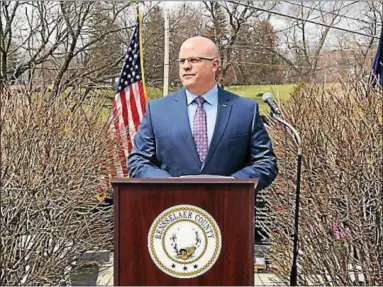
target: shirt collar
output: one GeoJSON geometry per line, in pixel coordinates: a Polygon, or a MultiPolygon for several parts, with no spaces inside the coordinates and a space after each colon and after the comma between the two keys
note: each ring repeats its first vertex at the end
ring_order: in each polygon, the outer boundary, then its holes
{"type": "MultiPolygon", "coordinates": [[[[217,102],[218,92],[218,88],[216,83],[211,90],[210,90],[206,93],[202,95],[201,96],[205,99],[207,103],[211,105],[215,105],[217,102]]],[[[187,105],[190,105],[198,95],[196,95],[190,92],[186,89],[187,105]]]]}

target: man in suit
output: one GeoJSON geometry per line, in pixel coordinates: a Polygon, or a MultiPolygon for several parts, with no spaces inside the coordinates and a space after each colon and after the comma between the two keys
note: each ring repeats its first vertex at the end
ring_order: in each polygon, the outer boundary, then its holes
{"type": "Polygon", "coordinates": [[[187,175],[215,175],[228,176],[241,179],[253,178],[258,180],[257,190],[263,189],[272,183],[278,172],[276,159],[270,139],[265,129],[258,110],[258,105],[255,101],[241,97],[219,88],[215,80],[215,75],[219,67],[219,52],[215,44],[208,38],[198,36],[187,39],[182,45],[179,52],[179,75],[184,87],[174,93],[160,99],[151,100],[147,105],[146,113],[134,138],[134,148],[128,159],[129,176],[133,178],[160,178],[177,177],[187,175]]]}

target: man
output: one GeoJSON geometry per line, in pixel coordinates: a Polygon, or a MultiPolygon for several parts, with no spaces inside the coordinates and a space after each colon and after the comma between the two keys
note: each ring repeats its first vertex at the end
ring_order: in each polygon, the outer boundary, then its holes
{"type": "Polygon", "coordinates": [[[145,114],[134,139],[134,148],[128,159],[129,176],[133,178],[163,178],[202,174],[228,176],[241,179],[253,178],[258,180],[257,190],[263,189],[272,183],[277,174],[277,164],[270,140],[259,114],[257,103],[223,90],[216,85],[215,74],[219,67],[219,52],[215,44],[207,38],[199,36],[187,39],[182,45],[179,54],[179,74],[183,87],[178,91],[163,98],[150,101],[147,106],[145,114]]]}

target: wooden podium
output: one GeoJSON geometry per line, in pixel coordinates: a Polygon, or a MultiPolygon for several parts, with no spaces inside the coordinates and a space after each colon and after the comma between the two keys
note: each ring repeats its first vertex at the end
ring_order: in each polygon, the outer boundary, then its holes
{"type": "Polygon", "coordinates": [[[254,180],[242,180],[226,178],[186,177],[184,178],[154,179],[113,179],[112,184],[114,191],[114,286],[141,285],[174,285],[229,285],[233,286],[244,285],[254,286],[254,180]],[[180,238],[188,241],[193,240],[197,243],[190,247],[181,249],[180,238]],[[166,260],[174,260],[173,264],[158,259],[163,252],[166,260]],[[196,240],[193,235],[188,236],[190,230],[194,231],[196,240]],[[209,259],[209,251],[216,259],[209,259]],[[182,274],[189,274],[189,278],[184,278],[182,274]],[[196,272],[204,272],[196,277],[196,272]],[[217,242],[220,234],[220,247],[217,242]]]}

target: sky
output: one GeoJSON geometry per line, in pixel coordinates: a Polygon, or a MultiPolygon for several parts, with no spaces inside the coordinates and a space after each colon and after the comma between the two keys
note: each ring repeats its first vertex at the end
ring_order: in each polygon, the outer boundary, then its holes
{"type": "MultiPolygon", "coordinates": [[[[369,37],[359,36],[352,33],[342,32],[338,30],[331,29],[327,39],[325,45],[335,48],[338,44],[340,37],[352,38],[356,38],[363,42],[367,42],[370,38],[369,37]]],[[[364,5],[362,4],[355,4],[356,1],[342,1],[344,5],[349,6],[342,10],[341,14],[349,17],[358,18],[362,18],[361,12],[357,5],[364,5]]],[[[271,15],[270,19],[275,31],[284,30],[292,25],[292,20],[286,17],[275,15],[271,15]]],[[[335,26],[353,31],[360,31],[360,22],[355,20],[349,19],[345,17],[341,17],[339,22],[335,26]]],[[[275,11],[288,15],[292,15],[295,13],[291,10],[294,9],[299,2],[286,0],[278,2],[278,9],[275,11]]],[[[315,46],[316,42],[319,38],[321,31],[323,27],[315,24],[307,23],[306,25],[309,32],[307,36],[309,40],[311,39],[311,44],[315,46]]],[[[159,1],[161,6],[166,9],[173,9],[186,1],[159,1]]],[[[329,12],[333,9],[332,5],[339,1],[319,1],[327,6],[322,9],[329,12]]],[[[315,11],[309,18],[317,22],[322,22],[319,12],[315,11]]],[[[312,1],[304,1],[303,4],[308,6],[312,1]]],[[[193,1],[191,3],[199,3],[202,1],[193,1]]],[[[380,36],[380,31],[379,29],[376,36],[380,36]]],[[[280,36],[282,40],[283,35],[280,36]]]]}

